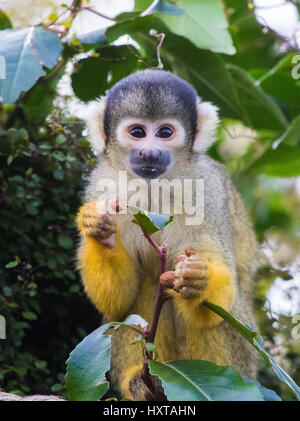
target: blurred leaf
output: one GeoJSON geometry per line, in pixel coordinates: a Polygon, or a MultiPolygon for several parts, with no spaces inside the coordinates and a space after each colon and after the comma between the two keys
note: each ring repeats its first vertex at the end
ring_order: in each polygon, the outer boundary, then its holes
{"type": "Polygon", "coordinates": [[[266,31],[266,28],[259,24],[255,15],[255,9],[248,6],[252,4],[247,0],[224,0],[224,4],[230,32],[237,50],[237,54],[230,56],[225,56],[225,60],[246,69],[252,69],[256,67],[269,67],[275,64],[278,59],[282,54],[278,46],[279,42],[278,38],[273,35],[272,31],[266,31]]]}
{"type": "Polygon", "coordinates": [[[64,235],[59,235],[58,238],[58,242],[60,246],[66,249],[68,249],[72,248],[73,244],[73,242],[71,238],[64,235]]]}
{"type": "Polygon", "coordinates": [[[15,267],[20,263],[17,261],[12,261],[7,264],[5,266],[6,269],[10,269],[15,267]]]}
{"type": "Polygon", "coordinates": [[[300,116],[299,116],[295,119],[294,119],[285,132],[277,139],[273,142],[272,147],[273,149],[277,149],[278,146],[282,144],[294,146],[300,146],[300,116]]]}
{"type": "Polygon", "coordinates": [[[240,100],[249,120],[251,127],[257,130],[262,129],[282,130],[282,129],[286,128],[288,123],[280,108],[274,100],[264,93],[260,86],[256,84],[255,80],[246,71],[239,67],[232,65],[227,65],[230,71],[238,91],[240,100]]]}
{"type": "Polygon", "coordinates": [[[293,76],[293,70],[296,66],[295,62],[293,62],[294,57],[296,57],[298,53],[294,54],[288,54],[270,69],[266,71],[259,77],[258,82],[265,92],[275,98],[282,103],[287,110],[290,118],[294,118],[300,115],[300,104],[299,100],[300,94],[300,88],[299,77],[298,79],[293,76]]]}
{"type": "MultiPolygon", "coordinates": [[[[73,73],[71,77],[72,81],[72,87],[76,95],[83,101],[89,101],[105,94],[105,91],[119,80],[133,72],[137,69],[137,58],[127,46],[111,46],[99,49],[98,48],[99,57],[90,57],[79,61],[76,65],[73,73]]],[[[135,50],[132,46],[131,49],[135,50]]]]}
{"type": "Polygon", "coordinates": [[[165,393],[169,401],[263,401],[262,395],[256,386],[244,381],[238,373],[228,366],[220,367],[210,362],[194,360],[171,361],[162,363],[156,361],[148,360],[151,375],[158,376],[161,381],[165,393]]]}
{"type": "Polygon", "coordinates": [[[6,63],[6,79],[0,81],[0,85],[3,101],[9,103],[16,101],[22,91],[26,91],[32,87],[39,77],[45,74],[42,65],[50,68],[55,65],[60,55],[62,48],[59,38],[54,32],[47,31],[40,27],[33,27],[19,30],[6,29],[0,32],[1,41],[0,46],[0,55],[4,56],[6,63]]]}
{"type": "Polygon", "coordinates": [[[50,70],[46,70],[47,75],[43,78],[28,91],[25,96],[23,100],[23,107],[26,118],[34,122],[39,123],[43,122],[50,113],[53,107],[53,102],[56,95],[56,91],[57,85],[60,79],[65,71],[65,62],[59,62],[56,67],[52,69],[53,73],[52,74],[50,70]]]}
{"type": "Polygon", "coordinates": [[[36,320],[37,318],[36,314],[32,312],[26,311],[28,312],[22,312],[22,316],[26,319],[31,320],[36,320]]]}
{"type": "MultiPolygon", "coordinates": [[[[233,45],[231,37],[228,31],[228,26],[221,1],[219,0],[201,0],[201,3],[197,0],[176,0],[176,5],[185,12],[178,16],[163,13],[159,13],[159,17],[168,27],[172,32],[190,39],[197,47],[215,52],[229,54],[235,54],[236,51],[233,45]]],[[[163,2],[167,4],[170,2],[163,2]]]]}
{"type": "Polygon", "coordinates": [[[300,175],[300,148],[297,146],[286,146],[282,144],[275,149],[276,150],[269,149],[259,158],[255,162],[250,168],[250,170],[260,171],[264,173],[269,176],[288,177],[292,177],[300,175]]]}
{"type": "Polygon", "coordinates": [[[0,30],[11,28],[12,28],[12,23],[8,16],[1,10],[0,11],[0,30]]]}
{"type": "Polygon", "coordinates": [[[85,50],[89,50],[93,48],[99,48],[102,44],[106,44],[106,39],[105,34],[106,28],[101,28],[101,29],[93,31],[80,35],[77,36],[78,41],[82,44],[85,50]]]}

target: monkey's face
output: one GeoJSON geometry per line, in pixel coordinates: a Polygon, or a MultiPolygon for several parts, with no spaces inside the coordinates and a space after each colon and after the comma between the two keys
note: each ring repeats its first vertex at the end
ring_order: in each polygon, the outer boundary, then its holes
{"type": "Polygon", "coordinates": [[[129,152],[127,165],[129,169],[139,176],[146,179],[158,178],[165,173],[174,165],[174,151],[184,145],[184,128],[178,121],[171,119],[166,119],[154,121],[150,121],[136,118],[125,118],[120,123],[117,132],[117,138],[122,147],[129,152]]]}

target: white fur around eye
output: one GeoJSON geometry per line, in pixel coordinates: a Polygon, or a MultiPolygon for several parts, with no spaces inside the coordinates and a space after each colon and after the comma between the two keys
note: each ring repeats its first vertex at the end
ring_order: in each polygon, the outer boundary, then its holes
{"type": "Polygon", "coordinates": [[[197,133],[194,141],[193,150],[198,153],[202,153],[206,151],[212,144],[215,140],[215,134],[216,128],[219,122],[218,112],[218,108],[209,102],[202,102],[198,100],[197,108],[198,112],[198,116],[197,133]]]}
{"type": "Polygon", "coordinates": [[[134,148],[138,146],[148,148],[157,147],[163,150],[166,149],[175,149],[183,145],[185,141],[185,132],[183,126],[176,120],[171,119],[165,120],[157,120],[153,122],[142,119],[136,118],[123,118],[120,122],[116,133],[118,141],[123,147],[129,148],[134,148]],[[151,124],[156,126],[154,133],[159,127],[166,126],[170,126],[174,130],[175,136],[170,139],[161,139],[157,137],[153,144],[153,136],[150,141],[148,136],[148,138],[131,139],[128,133],[128,128],[131,126],[139,126],[145,127],[145,130],[149,129],[149,125],[151,124]]]}
{"type": "Polygon", "coordinates": [[[103,124],[105,105],[105,97],[102,97],[97,100],[91,102],[86,106],[82,116],[83,120],[85,120],[87,125],[89,137],[90,142],[92,147],[96,153],[102,153],[105,147],[105,140],[104,133],[103,124]]]}

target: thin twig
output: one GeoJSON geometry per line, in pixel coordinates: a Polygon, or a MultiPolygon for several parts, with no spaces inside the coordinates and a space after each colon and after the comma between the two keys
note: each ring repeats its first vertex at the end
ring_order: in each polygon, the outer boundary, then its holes
{"type": "Polygon", "coordinates": [[[80,9],[80,11],[85,10],[89,11],[105,19],[109,20],[113,22],[115,22],[115,19],[112,18],[99,12],[96,10],[88,6],[81,6],[80,9]]]}
{"type": "Polygon", "coordinates": [[[163,69],[164,66],[161,59],[160,53],[163,42],[165,38],[165,34],[163,33],[161,33],[157,34],[156,30],[150,30],[150,35],[156,37],[156,38],[158,42],[156,49],[157,47],[157,59],[158,63],[157,68],[159,69],[163,69]]]}

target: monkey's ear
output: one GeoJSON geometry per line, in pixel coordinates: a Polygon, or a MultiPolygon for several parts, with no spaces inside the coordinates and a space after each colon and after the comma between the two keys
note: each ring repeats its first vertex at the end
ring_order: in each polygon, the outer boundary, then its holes
{"type": "Polygon", "coordinates": [[[211,145],[215,140],[215,131],[217,126],[219,122],[218,112],[218,108],[209,102],[202,102],[198,97],[197,108],[198,115],[197,120],[197,131],[195,137],[193,146],[193,150],[198,153],[202,153],[206,151],[211,145]]]}
{"type": "Polygon", "coordinates": [[[100,153],[104,150],[105,144],[105,137],[103,124],[104,120],[104,114],[106,99],[105,97],[102,97],[97,100],[90,102],[85,108],[83,114],[83,118],[86,122],[88,130],[89,140],[93,149],[98,153],[100,153]]]}

